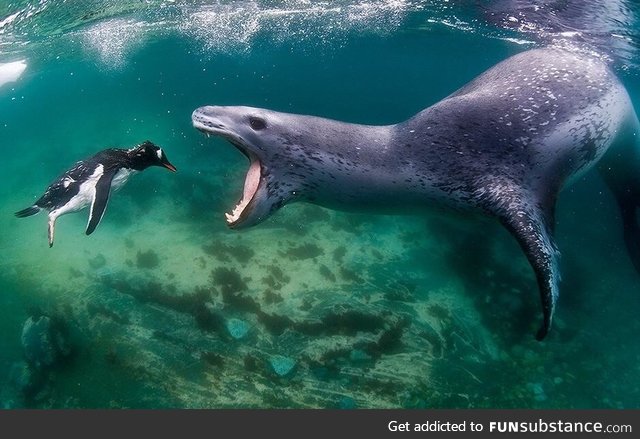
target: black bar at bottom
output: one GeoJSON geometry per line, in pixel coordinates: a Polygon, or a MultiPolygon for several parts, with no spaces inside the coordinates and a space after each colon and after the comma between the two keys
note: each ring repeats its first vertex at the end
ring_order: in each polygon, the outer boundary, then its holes
{"type": "Polygon", "coordinates": [[[598,437],[602,436],[637,437],[640,432],[640,410],[357,410],[349,411],[327,410],[56,410],[7,410],[0,412],[0,428],[5,432],[4,437],[37,438],[56,437],[113,438],[137,436],[156,439],[165,437],[176,438],[319,438],[330,439],[334,438],[421,437],[530,437],[544,435],[552,436],[556,434],[575,437],[598,437]]]}

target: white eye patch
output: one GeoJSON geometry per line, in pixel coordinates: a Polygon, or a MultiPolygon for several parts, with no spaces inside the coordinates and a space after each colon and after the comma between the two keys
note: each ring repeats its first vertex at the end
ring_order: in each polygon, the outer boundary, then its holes
{"type": "Polygon", "coordinates": [[[157,155],[160,160],[162,159],[163,155],[162,149],[158,149],[156,152],[157,155]]]}

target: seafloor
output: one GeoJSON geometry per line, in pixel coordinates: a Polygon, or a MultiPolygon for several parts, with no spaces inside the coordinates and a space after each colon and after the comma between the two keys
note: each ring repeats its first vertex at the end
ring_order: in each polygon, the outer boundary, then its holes
{"type": "MultiPolygon", "coordinates": [[[[35,308],[66,321],[75,353],[51,372],[38,392],[25,400],[12,384],[2,386],[4,406],[73,407],[551,407],[623,406],[630,403],[612,396],[605,400],[588,399],[605,387],[608,363],[618,364],[621,359],[600,358],[588,364],[576,361],[598,353],[590,348],[603,343],[602,332],[615,330],[590,326],[591,313],[607,312],[607,303],[599,303],[600,311],[569,303],[580,299],[571,297],[562,303],[553,334],[542,344],[533,339],[539,315],[534,279],[526,260],[506,232],[493,222],[438,216],[425,218],[375,217],[338,213],[303,204],[287,208],[262,227],[240,234],[226,231],[222,221],[203,220],[200,227],[194,227],[192,212],[199,211],[197,194],[187,203],[159,195],[142,196],[132,186],[115,196],[108,217],[87,246],[82,215],[69,215],[60,222],[57,241],[52,251],[44,246],[44,218],[39,218],[10,252],[19,263],[4,263],[4,296],[26,312],[3,316],[17,325],[35,308]],[[135,216],[122,239],[116,239],[120,226],[135,216]],[[603,377],[601,382],[584,382],[582,374],[603,377]]],[[[177,183],[158,172],[137,183],[158,187],[158,193],[177,183]]],[[[615,290],[620,281],[603,274],[599,288],[615,290]]],[[[211,183],[194,181],[190,191],[217,192],[211,183]]],[[[14,351],[19,351],[19,333],[2,339],[14,351]]],[[[14,219],[3,214],[0,225],[5,231],[14,219]]],[[[571,254],[572,264],[581,265],[580,254],[571,254]]],[[[628,369],[630,383],[638,371],[628,369]]],[[[221,178],[220,185],[232,184],[221,178]]]]}

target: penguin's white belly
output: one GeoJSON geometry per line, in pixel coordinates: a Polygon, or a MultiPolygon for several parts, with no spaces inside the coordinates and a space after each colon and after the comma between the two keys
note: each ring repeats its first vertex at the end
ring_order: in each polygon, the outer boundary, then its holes
{"type": "Polygon", "coordinates": [[[58,208],[51,211],[49,215],[50,218],[54,219],[61,215],[81,210],[92,203],[95,196],[95,188],[98,181],[102,176],[104,172],[104,167],[100,164],[88,179],[80,185],[78,192],[74,197],[70,199],[68,203],[58,208]]]}
{"type": "Polygon", "coordinates": [[[122,168],[118,170],[118,171],[113,178],[111,184],[111,190],[115,191],[119,190],[127,181],[130,176],[138,172],[138,171],[132,169],[122,168]]]}

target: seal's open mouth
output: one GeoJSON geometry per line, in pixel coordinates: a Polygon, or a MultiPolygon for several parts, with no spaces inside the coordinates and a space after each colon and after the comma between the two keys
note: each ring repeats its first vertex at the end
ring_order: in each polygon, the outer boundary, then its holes
{"type": "Polygon", "coordinates": [[[258,159],[250,157],[250,166],[245,178],[243,193],[242,197],[231,213],[225,213],[227,224],[231,226],[235,225],[246,216],[245,213],[251,209],[247,209],[257,192],[261,178],[261,165],[258,159]]]}
{"type": "Polygon", "coordinates": [[[226,220],[229,227],[235,227],[241,224],[248,216],[251,212],[254,204],[253,202],[260,186],[262,179],[262,166],[260,161],[257,156],[248,150],[241,138],[234,134],[221,125],[217,125],[208,120],[198,119],[194,118],[193,123],[194,127],[208,136],[212,135],[216,135],[224,138],[232,144],[249,159],[250,165],[245,178],[242,196],[240,200],[231,212],[225,213],[226,220]]]}

